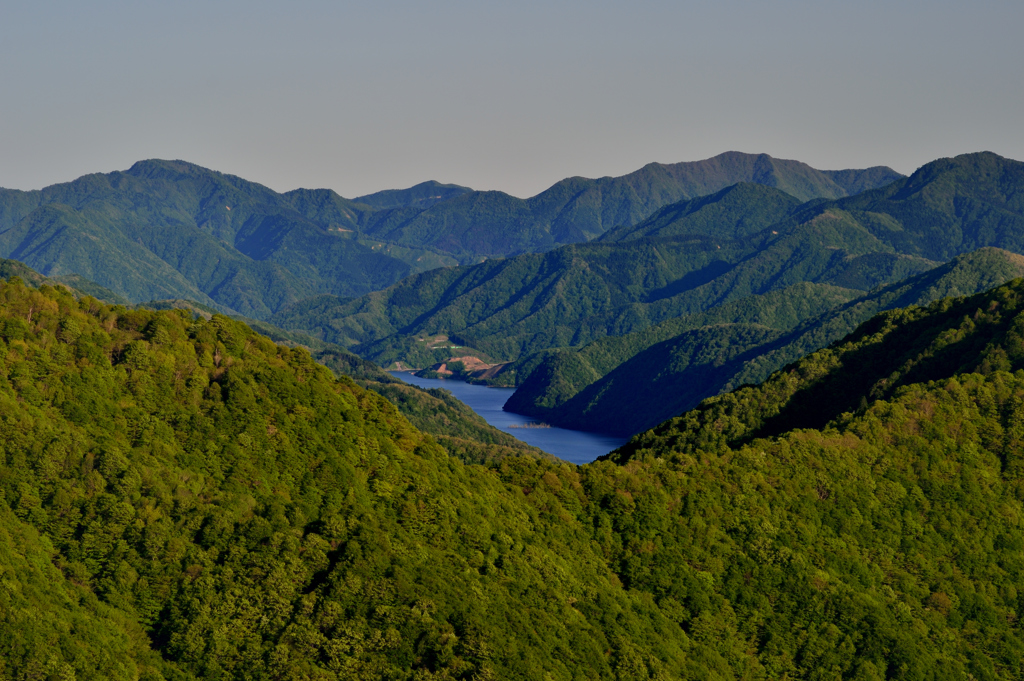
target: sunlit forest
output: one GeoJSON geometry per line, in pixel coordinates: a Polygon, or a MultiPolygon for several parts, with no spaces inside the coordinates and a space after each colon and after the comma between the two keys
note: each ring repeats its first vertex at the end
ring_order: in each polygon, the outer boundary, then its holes
{"type": "Polygon", "coordinates": [[[474,464],[411,425],[388,400],[317,363],[306,350],[278,345],[228,317],[117,307],[45,283],[36,289],[16,277],[0,286],[0,439],[3,443],[0,519],[0,673],[9,678],[579,679],[760,678],[1021,678],[1024,557],[1021,412],[1024,403],[1024,281],[982,294],[884,313],[861,326],[852,336],[777,372],[762,385],[740,388],[639,436],[603,461],[578,467],[526,452],[505,451],[474,464]]]}

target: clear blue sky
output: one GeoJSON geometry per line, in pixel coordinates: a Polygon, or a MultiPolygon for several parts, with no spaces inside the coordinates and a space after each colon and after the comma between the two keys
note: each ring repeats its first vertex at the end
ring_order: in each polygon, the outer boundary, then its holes
{"type": "Polygon", "coordinates": [[[671,162],[702,159],[727,150],[762,152],[828,169],[884,164],[906,173],[934,158],[984,149],[1024,161],[1024,1],[957,2],[721,0],[714,2],[451,1],[419,2],[195,1],[7,0],[0,10],[0,186],[30,190],[92,172],[123,169],[142,158],[180,158],[285,190],[301,187],[331,187],[346,197],[433,179],[528,196],[567,176],[621,175],[652,161],[671,162]]]}

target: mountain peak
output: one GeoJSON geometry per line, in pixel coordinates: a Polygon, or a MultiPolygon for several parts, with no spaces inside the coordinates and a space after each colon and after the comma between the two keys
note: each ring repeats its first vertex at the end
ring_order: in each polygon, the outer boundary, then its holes
{"type": "Polygon", "coordinates": [[[384,190],[358,197],[354,201],[379,209],[409,207],[426,208],[439,202],[463,194],[473,192],[470,188],[454,184],[447,184],[429,180],[405,189],[398,189],[384,190]]]}
{"type": "Polygon", "coordinates": [[[188,175],[221,174],[198,165],[181,160],[145,159],[135,163],[124,173],[132,176],[150,179],[162,178],[175,179],[188,175]]]}

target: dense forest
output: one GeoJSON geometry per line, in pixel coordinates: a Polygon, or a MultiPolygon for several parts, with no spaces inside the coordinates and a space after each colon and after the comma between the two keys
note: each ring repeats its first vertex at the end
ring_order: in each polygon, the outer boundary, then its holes
{"type": "Polygon", "coordinates": [[[180,310],[129,310],[45,284],[36,289],[16,278],[0,288],[0,676],[11,678],[428,679],[1023,678],[1024,556],[1021,411],[1024,400],[1024,280],[982,294],[887,312],[868,321],[847,338],[780,370],[763,383],[723,395],[634,439],[606,460],[581,467],[503,451],[477,465],[410,424],[388,400],[317,363],[306,350],[276,344],[237,321],[180,310]]]}
{"type": "Polygon", "coordinates": [[[650,607],[621,590],[613,573],[590,548],[586,562],[571,562],[567,541],[586,546],[576,527],[538,533],[540,511],[484,467],[464,465],[414,428],[383,398],[331,373],[303,350],[279,346],[224,317],[197,320],[188,312],[113,309],[49,286],[35,291],[14,279],[0,288],[3,316],[2,414],[5,584],[2,633],[3,673],[18,678],[75,672],[81,678],[353,678],[410,677],[465,678],[507,668],[533,678],[549,667],[612,669],[600,651],[634,645],[680,659],[676,646],[659,642],[667,620],[628,615],[623,623],[597,628],[572,623],[573,595],[596,618],[604,600],[627,613],[650,607]],[[497,636],[498,623],[514,641],[497,636]]]}

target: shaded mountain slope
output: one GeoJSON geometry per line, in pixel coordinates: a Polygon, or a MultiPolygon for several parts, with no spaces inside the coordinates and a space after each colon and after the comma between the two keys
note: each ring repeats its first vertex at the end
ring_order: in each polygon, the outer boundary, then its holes
{"type": "MultiPolygon", "coordinates": [[[[795,429],[824,429],[830,422],[841,426],[851,422],[875,401],[888,401],[923,390],[940,390],[957,376],[975,373],[988,377],[1024,367],[1024,279],[1015,279],[1007,284],[974,296],[940,299],[925,307],[915,306],[893,310],[874,316],[840,341],[807,356],[777,372],[759,386],[745,386],[724,395],[708,398],[697,408],[637,436],[609,457],[621,463],[648,451],[675,452],[682,456],[699,452],[715,452],[760,438],[777,436],[795,429]],[[910,386],[939,382],[910,390],[910,386]]],[[[996,454],[1020,456],[1019,443],[1006,441],[1007,449],[996,454]]],[[[988,433],[994,444],[1010,432],[988,433]]],[[[1020,379],[1002,374],[1001,381],[1020,379]]],[[[937,420],[935,424],[940,430],[945,424],[937,420]]]]}
{"type": "MultiPolygon", "coordinates": [[[[705,398],[747,383],[760,383],[775,370],[852,332],[858,325],[883,310],[929,303],[943,297],[976,293],[1024,275],[1024,257],[992,248],[961,256],[950,263],[814,315],[809,315],[788,327],[778,323],[774,329],[762,329],[759,341],[742,322],[748,315],[732,314],[732,323],[698,327],[708,319],[680,318],[627,337],[603,339],[563,357],[561,352],[545,358],[511,398],[505,408],[565,427],[630,435],[649,428],[696,405],[705,398]],[[688,330],[661,341],[664,336],[687,326],[688,330]]],[[[740,300],[737,304],[755,311],[766,306],[759,296],[740,300]]],[[[714,317],[726,317],[730,311],[716,308],[714,317]]]]}
{"type": "Polygon", "coordinates": [[[759,328],[773,338],[780,334],[862,295],[860,291],[823,284],[801,283],[777,291],[743,298],[716,306],[705,312],[676,317],[642,330],[619,336],[606,336],[578,348],[550,349],[524,357],[510,364],[501,376],[503,384],[519,386],[506,405],[508,411],[551,419],[555,410],[588,386],[605,376],[630,359],[657,345],[689,331],[721,329],[726,335],[734,324],[749,328],[759,328]]]}
{"type": "Polygon", "coordinates": [[[670,205],[657,211],[647,219],[632,227],[621,227],[611,230],[600,237],[600,241],[613,242],[655,237],[669,237],[694,234],[704,234],[728,238],[744,237],[764,230],[786,218],[794,209],[802,204],[799,200],[779,190],[749,183],[739,183],[710,195],[670,205]]]}
{"type": "Polygon", "coordinates": [[[760,357],[746,360],[742,368],[726,386],[727,390],[745,383],[760,383],[779,367],[840,339],[869,317],[885,310],[916,305],[924,305],[941,298],[964,296],[984,291],[1024,275],[1024,256],[999,249],[985,248],[956,258],[935,269],[890,286],[840,306],[816,318],[804,321],[773,345],[760,357]]]}

